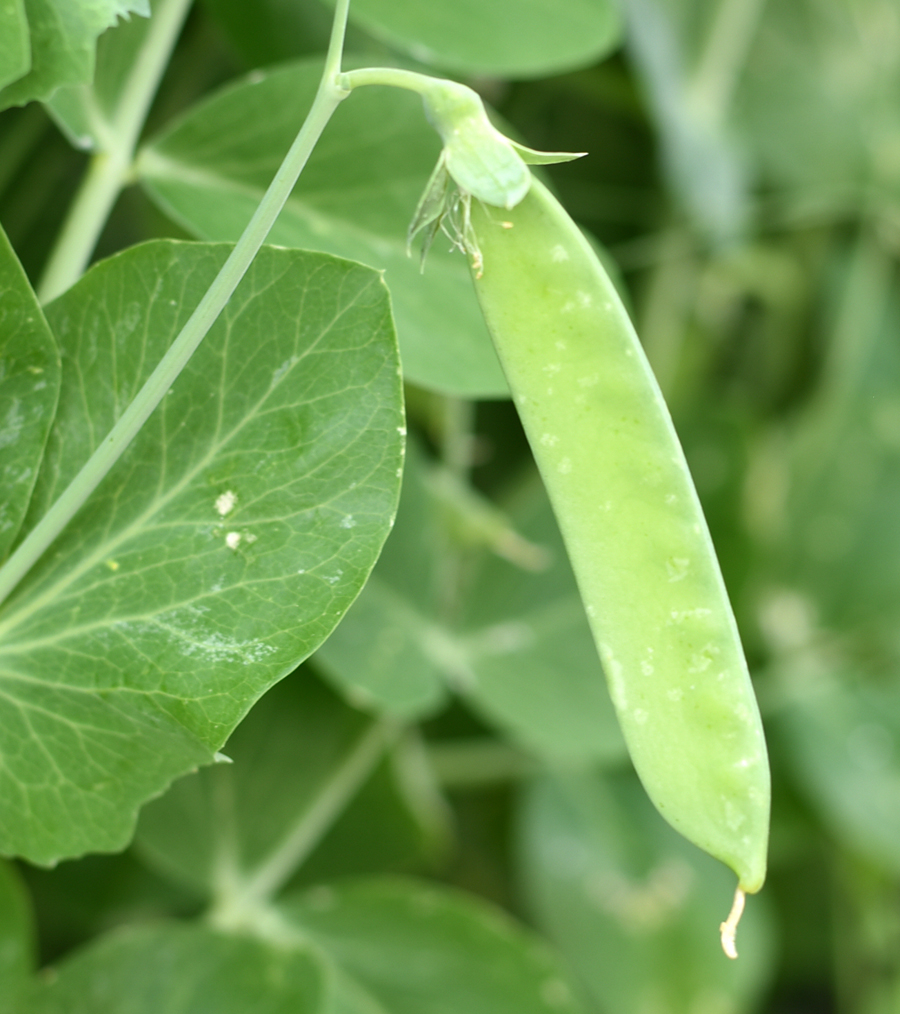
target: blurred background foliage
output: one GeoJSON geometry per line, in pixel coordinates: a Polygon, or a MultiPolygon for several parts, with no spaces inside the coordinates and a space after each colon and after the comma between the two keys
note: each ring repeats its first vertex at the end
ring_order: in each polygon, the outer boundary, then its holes
{"type": "MultiPolygon", "coordinates": [[[[313,783],[365,710],[387,712],[405,723],[404,739],[297,875],[304,884],[351,873],[412,872],[446,880],[502,905],[546,934],[571,969],[587,1010],[599,1014],[893,1014],[900,1009],[900,239],[900,7],[895,0],[571,0],[546,6],[509,0],[421,4],[355,0],[347,51],[368,63],[397,62],[467,80],[529,146],[590,154],[546,173],[571,214],[605,248],[673,412],[712,530],[753,670],[772,754],[774,805],[769,883],[747,908],[736,966],[718,956],[715,928],[730,902],[729,876],[671,833],[638,791],[610,715],[572,581],[516,418],[490,363],[477,360],[446,389],[434,379],[446,366],[418,358],[407,391],[413,444],[397,528],[364,595],[316,658],[271,695],[235,734],[232,754],[257,785],[281,785],[274,771],[297,771],[296,792],[313,783]],[[292,706],[300,709],[297,726],[278,732],[292,706]]],[[[248,71],[262,79],[323,52],[331,14],[320,0],[201,0],[193,11],[150,117],[142,183],[124,192],[102,237],[98,257],[154,235],[229,238],[227,198],[216,196],[208,223],[193,219],[160,169],[159,152],[186,165],[204,156],[189,121],[192,104],[248,71]]],[[[52,872],[22,869],[34,900],[43,958],[52,959],[109,926],[159,913],[192,913],[204,897],[203,785],[186,782],[146,809],[135,848],[120,857],[90,857],[52,872]]],[[[29,274],[37,278],[89,155],[71,147],[43,106],[34,104],[0,113],[0,217],[29,274]]],[[[387,192],[409,216],[435,150],[425,123],[412,170],[390,140],[402,112],[390,112],[355,173],[380,165],[377,231],[404,230],[388,213],[387,192]]],[[[245,822],[263,839],[281,804],[248,789],[245,822]]],[[[439,340],[425,330],[410,298],[409,359],[439,340]]],[[[337,223],[319,231],[347,256],[356,249],[337,223]]],[[[301,179],[295,222],[328,198],[304,195],[301,179]]],[[[373,264],[379,248],[370,235],[354,255],[373,264]]]]}

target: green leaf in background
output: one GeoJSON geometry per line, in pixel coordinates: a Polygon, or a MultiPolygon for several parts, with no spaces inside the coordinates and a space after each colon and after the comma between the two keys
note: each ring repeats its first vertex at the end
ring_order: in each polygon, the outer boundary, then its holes
{"type": "Polygon", "coordinates": [[[894,0],[861,0],[849,5],[826,0],[811,0],[802,4],[768,3],[763,6],[760,27],[737,101],[736,111],[744,147],[754,153],[779,198],[794,213],[847,216],[864,201],[869,214],[877,207],[890,214],[898,194],[898,137],[900,114],[896,98],[900,84],[900,10],[894,0]]]}
{"type": "MultiPolygon", "coordinates": [[[[367,88],[353,93],[337,110],[268,239],[288,247],[318,249],[359,260],[383,271],[391,292],[406,379],[430,389],[467,397],[506,397],[508,390],[473,292],[465,259],[438,241],[424,274],[406,252],[406,229],[439,153],[439,139],[426,122],[419,97],[394,89],[367,88]]],[[[161,209],[200,238],[234,241],[246,225],[300,126],[320,79],[320,63],[302,62],[268,72],[258,72],[201,103],[143,150],[137,164],[141,183],[161,209]]]]}
{"type": "Polygon", "coordinates": [[[409,0],[353,0],[350,19],[385,42],[421,62],[466,74],[481,74],[495,77],[522,78],[547,75],[594,63],[614,49],[620,40],[620,20],[616,6],[608,0],[429,0],[428,4],[409,0]]]}
{"type": "Polygon", "coordinates": [[[25,8],[25,0],[1,0],[0,5],[0,89],[21,77],[30,69],[31,61],[29,26],[25,8]]]}
{"type": "Polygon", "coordinates": [[[330,1009],[327,1003],[328,984],[320,964],[310,955],[309,950],[237,935],[223,935],[206,928],[172,923],[129,929],[102,937],[57,967],[20,1014],[226,1014],[314,1014],[330,1009]]]}
{"type": "Polygon", "coordinates": [[[34,293],[4,233],[0,227],[0,463],[0,561],[6,556],[18,533],[30,499],[53,418],[60,386],[60,360],[56,345],[34,293]]]}
{"type": "Polygon", "coordinates": [[[100,37],[97,44],[95,70],[91,80],[86,83],[59,88],[47,102],[48,110],[76,149],[105,150],[113,146],[111,135],[115,135],[117,115],[121,104],[129,98],[127,85],[129,77],[135,70],[142,46],[151,26],[150,17],[134,17],[119,23],[100,37]]]}
{"type": "Polygon", "coordinates": [[[397,521],[368,583],[344,620],[316,654],[315,663],[349,699],[407,721],[436,712],[446,703],[448,695],[444,674],[446,667],[441,649],[445,642],[452,642],[453,633],[442,629],[435,613],[436,583],[435,556],[442,546],[442,521],[425,483],[425,460],[417,441],[409,440],[397,521]]]}
{"type": "Polygon", "coordinates": [[[25,0],[25,11],[30,32],[31,64],[30,71],[0,91],[0,109],[34,100],[47,100],[59,86],[89,83],[93,77],[96,39],[101,33],[116,23],[117,19],[133,13],[146,17],[150,16],[149,0],[25,0]]]}
{"type": "Polygon", "coordinates": [[[718,1011],[734,1014],[753,1011],[772,973],[773,939],[764,896],[750,897],[736,940],[740,957],[734,964],[721,951],[718,927],[730,907],[734,886],[732,873],[681,838],[660,818],[632,772],[541,777],[527,791],[517,836],[522,886],[538,924],[564,955],[594,1009],[622,1014],[642,1014],[647,1011],[718,1011]]]}
{"type": "Polygon", "coordinates": [[[786,630],[794,613],[788,609],[779,614],[777,603],[785,591],[805,599],[814,627],[853,636],[864,654],[900,659],[896,633],[900,615],[900,531],[896,522],[900,512],[900,350],[897,343],[900,313],[893,260],[876,236],[865,230],[849,248],[842,243],[832,260],[820,331],[827,345],[815,394],[787,424],[778,428],[767,468],[773,477],[747,489],[753,516],[769,516],[770,524],[759,533],[770,545],[767,580],[773,587],[771,606],[764,604],[765,624],[771,629],[776,647],[786,641],[802,644],[808,634],[786,630]]]}
{"type": "Polygon", "coordinates": [[[288,925],[294,926],[390,1014],[574,1014],[581,1011],[559,966],[542,944],[499,911],[474,898],[421,882],[384,879],[318,887],[282,905],[281,911],[288,925]]]}
{"type": "Polygon", "coordinates": [[[444,701],[448,688],[459,692],[479,711],[529,749],[559,761],[613,760],[624,756],[624,747],[583,609],[546,496],[537,481],[517,499],[508,521],[491,517],[492,531],[482,527],[484,516],[453,492],[411,443],[397,522],[369,582],[341,625],[316,654],[316,662],[347,693],[401,717],[428,714],[444,701]],[[464,588],[454,587],[469,540],[481,546],[476,567],[466,558],[465,572],[473,571],[464,588]],[[508,553],[515,562],[496,556],[498,549],[508,553]]]}
{"type": "Polygon", "coordinates": [[[785,755],[791,761],[799,785],[813,802],[822,819],[850,848],[895,875],[900,874],[900,689],[895,683],[865,684],[845,669],[830,673],[822,671],[812,680],[799,664],[791,681],[793,699],[774,716],[771,725],[785,755]]]}
{"type": "MultiPolygon", "coordinates": [[[[259,67],[324,52],[327,48],[334,14],[319,0],[255,0],[251,6],[244,0],[203,0],[202,6],[216,22],[227,38],[230,46],[241,56],[247,67],[259,67]]],[[[358,51],[368,47],[362,33],[351,25],[347,31],[345,50],[358,51]]],[[[382,55],[375,62],[384,62],[382,55]]]]}
{"type": "MultiPolygon", "coordinates": [[[[90,850],[116,850],[128,841],[137,807],[177,776],[211,758],[257,698],[320,644],[347,609],[368,576],[392,521],[398,493],[404,426],[396,343],[386,289],[376,271],[328,256],[264,247],[214,327],[135,441],[78,515],[5,604],[0,623],[0,850],[44,862],[90,850]]],[[[102,262],[46,310],[66,363],[60,403],[30,515],[39,518],[112,426],[186,320],[227,256],[229,247],[157,240],[102,262]]]]}
{"type": "Polygon", "coordinates": [[[152,801],[142,811],[135,839],[140,854],[152,867],[223,906],[256,887],[266,897],[278,891],[310,857],[316,877],[377,868],[377,862],[422,852],[426,835],[434,833],[434,809],[424,816],[430,826],[424,829],[414,809],[422,810],[421,799],[401,798],[402,782],[384,761],[392,737],[386,727],[347,707],[304,667],[280,683],[259,702],[224,747],[233,763],[202,770],[177,781],[162,798],[152,801]],[[345,866],[348,850],[341,843],[342,830],[330,831],[330,821],[341,822],[352,836],[352,862],[345,866]]]}
{"type": "Polygon", "coordinates": [[[753,38],[753,20],[759,4],[754,0],[738,4],[717,0],[711,4],[702,0],[624,0],[628,43],[660,136],[662,161],[671,189],[691,218],[716,239],[733,237],[745,222],[749,180],[735,137],[727,125],[727,115],[748,42],[753,38]]]}
{"type": "Polygon", "coordinates": [[[0,861],[0,985],[0,1014],[21,1014],[24,993],[30,982],[35,961],[32,918],[25,892],[13,867],[9,864],[0,861]]]}
{"type": "Polygon", "coordinates": [[[514,557],[483,553],[465,600],[461,624],[461,637],[469,652],[476,678],[473,684],[460,687],[472,704],[514,739],[551,761],[578,764],[595,761],[610,763],[626,757],[626,749],[562,539],[542,483],[535,472],[506,504],[516,531],[545,554],[546,565],[536,558],[526,570],[514,557]]]}

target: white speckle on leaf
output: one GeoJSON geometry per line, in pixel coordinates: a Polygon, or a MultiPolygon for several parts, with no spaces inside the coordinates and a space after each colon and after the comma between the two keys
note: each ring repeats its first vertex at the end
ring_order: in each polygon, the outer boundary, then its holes
{"type": "Polygon", "coordinates": [[[340,527],[344,529],[351,529],[356,526],[356,522],[352,515],[345,515],[339,523],[340,527]]]}
{"type": "Polygon", "coordinates": [[[690,567],[691,562],[689,558],[673,557],[666,561],[666,569],[668,577],[668,581],[672,583],[680,581],[687,577],[690,567]]]}
{"type": "Polygon", "coordinates": [[[666,695],[669,700],[673,702],[678,702],[683,698],[684,694],[683,690],[680,688],[672,688],[666,692],[666,695]]]}
{"type": "Polygon", "coordinates": [[[343,570],[338,570],[336,574],[324,577],[324,580],[328,583],[333,585],[339,581],[343,574],[343,570]]]}
{"type": "Polygon", "coordinates": [[[281,380],[298,361],[296,357],[293,357],[285,361],[273,372],[272,381],[272,386],[278,384],[281,380]]]}
{"type": "Polygon", "coordinates": [[[568,252],[562,244],[556,244],[551,249],[550,254],[552,262],[557,263],[567,262],[570,258],[568,252]]]}
{"type": "Polygon", "coordinates": [[[547,447],[555,447],[559,439],[557,435],[548,433],[543,433],[540,439],[540,445],[547,447]]]}
{"type": "Polygon", "coordinates": [[[627,696],[623,674],[622,666],[615,658],[608,645],[602,644],[598,646],[602,662],[613,701],[619,711],[623,713],[627,710],[627,696]]]}
{"type": "MultiPolygon", "coordinates": [[[[202,658],[206,663],[215,664],[225,663],[251,665],[262,661],[274,653],[276,648],[260,640],[238,640],[211,627],[211,621],[205,614],[210,610],[206,607],[194,605],[180,608],[161,614],[151,621],[154,626],[164,631],[167,637],[175,643],[183,656],[202,658]]],[[[127,630],[129,622],[115,623],[116,628],[127,630]]]]}
{"type": "Polygon", "coordinates": [[[648,660],[643,660],[640,664],[641,671],[644,676],[649,676],[653,674],[655,670],[653,663],[648,660]]]}
{"type": "Polygon", "coordinates": [[[593,304],[593,297],[590,293],[582,291],[578,291],[577,296],[578,305],[582,308],[590,308],[593,304]]]}
{"type": "Polygon", "coordinates": [[[556,363],[548,363],[542,367],[544,373],[548,376],[552,376],[560,372],[561,368],[560,364],[556,363]]]}
{"type": "Polygon", "coordinates": [[[567,349],[567,345],[566,341],[562,340],[557,340],[554,344],[557,349],[561,351],[565,351],[567,349]]]}
{"type": "Polygon", "coordinates": [[[233,491],[228,490],[217,497],[215,501],[215,508],[220,517],[224,517],[230,513],[234,508],[237,502],[237,496],[233,491]]]}
{"type": "Polygon", "coordinates": [[[680,623],[690,619],[699,619],[712,614],[709,608],[698,607],[693,609],[683,610],[674,610],[670,612],[671,619],[673,623],[680,623]]]}
{"type": "Polygon", "coordinates": [[[589,376],[580,378],[578,380],[579,386],[586,388],[594,386],[599,382],[599,374],[593,374],[589,376]]]}
{"type": "Polygon", "coordinates": [[[572,470],[572,463],[570,458],[564,457],[559,463],[557,467],[558,472],[562,474],[570,474],[572,470]]]}
{"type": "Polygon", "coordinates": [[[637,724],[642,725],[646,724],[648,717],[647,711],[643,709],[637,708],[632,712],[632,716],[637,724]]]}
{"type": "Polygon", "coordinates": [[[233,531],[226,534],[225,541],[227,547],[233,551],[237,549],[242,539],[241,533],[233,531]]]}

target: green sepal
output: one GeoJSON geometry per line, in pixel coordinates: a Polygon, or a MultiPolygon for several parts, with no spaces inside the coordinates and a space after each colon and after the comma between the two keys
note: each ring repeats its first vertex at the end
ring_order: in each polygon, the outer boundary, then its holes
{"type": "Polygon", "coordinates": [[[509,143],[526,164],[533,165],[541,165],[554,164],[572,161],[585,156],[586,152],[573,153],[565,152],[545,152],[536,150],[520,144],[511,139],[506,139],[509,143]]]}

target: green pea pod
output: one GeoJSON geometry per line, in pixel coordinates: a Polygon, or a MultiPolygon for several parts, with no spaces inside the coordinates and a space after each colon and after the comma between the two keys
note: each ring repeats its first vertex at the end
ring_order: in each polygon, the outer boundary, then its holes
{"type": "Polygon", "coordinates": [[[647,792],[663,816],[687,838],[734,869],[739,881],[734,910],[722,928],[723,946],[734,957],[734,930],[746,892],[758,892],[765,878],[770,801],[769,769],[761,720],[733,616],[703,514],[666,406],[627,314],[591,247],[560,205],[536,179],[523,200],[508,211],[471,203],[470,224],[482,258],[474,277],[478,297],[562,530],[631,757],[647,792]]]}

